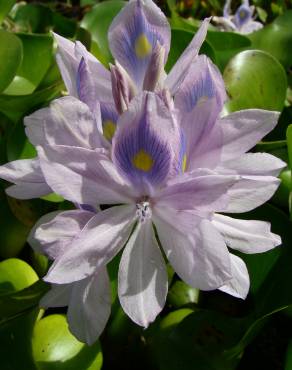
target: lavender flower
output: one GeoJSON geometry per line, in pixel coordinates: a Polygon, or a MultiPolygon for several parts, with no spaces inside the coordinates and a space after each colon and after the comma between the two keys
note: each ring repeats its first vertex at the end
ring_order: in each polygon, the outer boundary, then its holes
{"type": "Polygon", "coordinates": [[[263,27],[262,23],[253,20],[254,9],[255,11],[254,6],[249,6],[249,0],[243,0],[241,7],[240,5],[233,16],[231,13],[231,0],[226,0],[223,11],[223,17],[213,17],[212,19],[218,26],[221,30],[226,31],[234,31],[243,34],[248,34],[258,30],[263,27]]]}
{"type": "Polygon", "coordinates": [[[29,240],[35,250],[47,254],[54,262],[44,280],[52,283],[52,289],[41,301],[43,307],[68,306],[68,318],[70,329],[81,340],[92,344],[103,330],[110,314],[110,290],[106,266],[123,248],[118,277],[118,292],[121,305],[130,318],[139,325],[146,327],[154,320],[164,306],[167,293],[167,278],[165,262],[159,246],[160,242],[165,255],[178,275],[191,286],[204,290],[219,289],[237,297],[245,298],[249,288],[248,272],[243,261],[228,251],[227,247],[247,253],[264,252],[280,244],[281,239],[270,231],[270,226],[267,222],[235,219],[219,213],[238,213],[248,211],[262,204],[272,196],[280,183],[276,176],[285,164],[280,160],[266,153],[246,153],[277,124],[278,113],[255,109],[238,112],[219,119],[226,96],[223,80],[216,66],[205,56],[198,56],[199,49],[205,37],[209,20],[205,20],[191,43],[167,76],[163,70],[170,43],[169,27],[163,14],[150,0],[130,2],[114,20],[109,32],[111,50],[118,63],[108,71],[78,43],[74,44],[58,36],[59,44],[58,62],[70,95],[53,101],[49,107],[40,110],[25,119],[26,134],[38,150],[38,158],[25,162],[18,161],[0,167],[0,176],[16,184],[7,189],[11,195],[23,198],[31,198],[52,190],[80,207],[79,209],[45,215],[32,230],[29,240]],[[97,210],[100,204],[112,205],[104,211],[97,210]],[[155,237],[154,227],[160,241],[155,237]]]}

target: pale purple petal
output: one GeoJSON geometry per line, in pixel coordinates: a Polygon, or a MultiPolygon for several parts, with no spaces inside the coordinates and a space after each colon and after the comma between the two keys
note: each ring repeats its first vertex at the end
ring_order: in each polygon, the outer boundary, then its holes
{"type": "Polygon", "coordinates": [[[135,221],[135,206],[117,206],[98,213],[88,222],[79,235],[65,252],[61,256],[57,258],[44,279],[45,281],[62,284],[81,280],[93,274],[96,269],[107,264],[120,250],[125,244],[129,237],[135,221]]]}
{"type": "Polygon", "coordinates": [[[51,212],[42,216],[34,225],[30,231],[29,235],[28,236],[27,241],[31,247],[32,247],[35,252],[42,254],[44,253],[43,250],[41,243],[35,238],[35,232],[37,228],[41,225],[49,222],[53,220],[58,214],[62,212],[63,211],[55,211],[51,212]]]}
{"type": "MultiPolygon", "coordinates": [[[[223,137],[222,128],[216,124],[208,130],[204,125],[201,124],[205,121],[199,121],[200,117],[202,117],[203,111],[202,109],[197,116],[198,120],[192,128],[191,126],[190,131],[193,131],[192,135],[189,140],[192,144],[189,151],[189,157],[186,157],[186,171],[190,171],[205,167],[207,168],[214,169],[220,162],[222,149],[223,137]],[[197,126],[199,127],[194,127],[198,122],[202,123],[197,126]],[[198,139],[195,145],[194,142],[199,136],[199,141],[198,139]],[[198,136],[199,132],[202,135],[198,136]]],[[[212,109],[216,105],[216,101],[212,99],[209,105],[204,107],[205,110],[212,109]]]]}
{"type": "Polygon", "coordinates": [[[218,127],[213,128],[217,118],[223,107],[223,104],[226,99],[226,94],[223,79],[218,69],[206,56],[202,55],[197,57],[190,67],[186,77],[175,96],[175,107],[180,111],[180,120],[186,140],[186,169],[189,170],[198,167],[207,167],[212,168],[218,163],[222,144],[222,135],[218,127]]]}
{"type": "Polygon", "coordinates": [[[92,54],[88,52],[84,46],[79,42],[74,43],[56,34],[53,34],[58,45],[58,49],[56,59],[64,81],[70,95],[79,98],[80,96],[80,92],[78,88],[82,82],[82,79],[85,78],[87,82],[90,82],[90,93],[87,97],[83,95],[83,101],[90,106],[93,103],[94,93],[98,101],[112,101],[110,73],[92,54]],[[86,65],[88,74],[77,73],[79,67],[82,59],[83,59],[86,65]]]}
{"type": "Polygon", "coordinates": [[[177,274],[188,284],[196,288],[204,290],[210,290],[215,289],[223,285],[232,278],[231,271],[229,252],[221,235],[208,220],[202,220],[198,224],[196,217],[192,227],[186,232],[185,227],[179,217],[174,217],[169,222],[169,213],[165,218],[160,209],[159,215],[154,213],[154,222],[157,229],[158,235],[167,258],[177,274]]]}
{"type": "Polygon", "coordinates": [[[204,41],[207,34],[207,31],[210,20],[210,18],[206,18],[202,23],[202,24],[197,32],[191,42],[182,54],[176,63],[172,68],[167,77],[165,81],[165,86],[171,91],[172,95],[176,95],[175,94],[184,80],[192,63],[195,59],[199,52],[200,47],[204,41]]]}
{"type": "Polygon", "coordinates": [[[240,32],[242,34],[249,34],[253,32],[257,31],[263,28],[264,25],[262,23],[255,21],[251,20],[251,21],[245,24],[241,27],[240,32]]]}
{"type": "Polygon", "coordinates": [[[223,145],[221,159],[223,161],[236,158],[250,149],[276,126],[280,112],[275,112],[256,109],[251,109],[249,110],[244,110],[233,113],[217,121],[216,125],[220,125],[223,132],[223,145]]]}
{"type": "Polygon", "coordinates": [[[46,195],[52,192],[44,177],[40,167],[39,160],[35,158],[33,159],[26,159],[13,161],[6,164],[7,165],[0,166],[0,178],[15,184],[5,189],[9,196],[14,197],[20,199],[27,199],[38,198],[42,196],[46,195]]]}
{"type": "Polygon", "coordinates": [[[281,238],[270,230],[271,226],[269,222],[250,220],[241,220],[218,214],[214,214],[212,223],[224,238],[226,243],[229,247],[240,251],[244,253],[261,253],[269,250],[281,244],[281,238]]]}
{"type": "Polygon", "coordinates": [[[81,204],[88,204],[94,206],[101,204],[106,204],[127,203],[132,199],[131,194],[136,195],[132,188],[121,178],[111,161],[101,152],[82,148],[54,145],[43,147],[38,147],[39,156],[41,161],[41,167],[44,173],[47,182],[55,192],[61,195],[66,199],[81,204]]]}
{"type": "Polygon", "coordinates": [[[105,267],[101,267],[90,277],[73,284],[72,293],[70,299],[67,315],[68,322],[70,331],[81,341],[91,345],[95,342],[103,331],[110,315],[111,307],[110,281],[105,267]]]}
{"type": "Polygon", "coordinates": [[[86,148],[97,148],[102,146],[100,138],[100,133],[98,129],[98,125],[94,118],[93,114],[85,104],[70,95],[62,98],[54,100],[49,107],[37,111],[31,115],[25,118],[26,133],[32,143],[35,145],[53,144],[75,146],[86,148]]]}
{"type": "Polygon", "coordinates": [[[95,215],[95,213],[81,210],[70,210],[63,212],[53,212],[42,217],[37,223],[30,233],[28,240],[32,247],[36,247],[37,252],[46,254],[49,258],[54,259],[63,254],[73,241],[79,234],[88,221],[95,215]]]}
{"type": "Polygon", "coordinates": [[[152,0],[133,0],[128,3],[116,17],[111,24],[108,35],[111,51],[114,57],[127,71],[131,77],[136,83],[139,88],[142,88],[144,78],[150,62],[153,51],[158,41],[165,49],[165,62],[168,55],[170,44],[170,28],[167,20],[165,16],[152,0]]]}
{"type": "Polygon", "coordinates": [[[143,223],[138,223],[136,228],[126,246],[122,256],[119,269],[118,286],[119,299],[122,307],[126,314],[137,324],[146,328],[152,322],[153,322],[164,306],[166,299],[168,282],[165,263],[156,240],[153,229],[151,220],[147,220],[143,223]]]}
{"type": "Polygon", "coordinates": [[[142,194],[150,186],[157,186],[163,183],[167,177],[178,172],[180,143],[180,133],[177,125],[169,110],[165,106],[159,97],[153,93],[148,92],[140,95],[133,99],[128,110],[120,118],[118,124],[118,129],[113,141],[113,148],[112,152],[113,160],[120,172],[133,183],[136,188],[141,190],[142,194]]]}
{"type": "Polygon", "coordinates": [[[242,176],[241,180],[240,180],[228,190],[228,195],[229,199],[228,206],[222,209],[217,209],[218,212],[237,213],[247,212],[256,208],[269,200],[273,195],[279,186],[281,181],[275,177],[269,176],[242,176]]]}
{"type": "Polygon", "coordinates": [[[50,289],[42,298],[39,303],[40,307],[47,309],[48,308],[63,307],[68,306],[70,299],[71,291],[72,293],[73,284],[52,284],[50,289]]]}
{"type": "Polygon", "coordinates": [[[164,79],[166,78],[166,74],[164,70],[165,58],[165,47],[161,46],[159,42],[157,42],[152,54],[148,67],[146,71],[144,80],[143,85],[143,90],[153,91],[157,90],[161,90],[164,83],[164,79]]]}
{"type": "Polygon", "coordinates": [[[218,289],[233,296],[239,298],[245,299],[248,293],[250,284],[249,276],[247,268],[244,262],[238,257],[230,253],[231,265],[232,279],[223,286],[218,289]]]}
{"type": "Polygon", "coordinates": [[[191,174],[186,174],[172,180],[170,184],[154,195],[154,199],[157,204],[166,206],[168,205],[178,210],[194,209],[202,211],[212,211],[226,207],[228,203],[227,191],[238,181],[238,176],[233,176],[212,174],[204,176],[191,176],[191,174]]]}
{"type": "Polygon", "coordinates": [[[228,18],[231,12],[231,1],[233,0],[226,0],[223,8],[223,16],[226,18],[228,18]]]}
{"type": "Polygon", "coordinates": [[[63,80],[70,95],[78,97],[77,91],[77,87],[76,74],[79,63],[80,62],[75,55],[75,47],[74,43],[61,36],[54,34],[54,37],[58,45],[58,51],[56,56],[56,60],[62,76],[63,80]]]}
{"type": "Polygon", "coordinates": [[[278,176],[281,170],[287,166],[287,164],[278,158],[270,154],[266,153],[245,153],[239,157],[222,163],[215,169],[223,174],[223,173],[228,174],[250,175],[267,176],[278,176]]]}
{"type": "Polygon", "coordinates": [[[78,67],[76,79],[77,79],[77,91],[79,99],[83,102],[86,103],[92,112],[96,112],[98,102],[97,97],[97,89],[95,85],[95,81],[94,81],[89,69],[88,62],[82,57],[78,67]]]}
{"type": "MultiPolygon", "coordinates": [[[[95,94],[96,99],[100,101],[100,103],[104,102],[108,102],[112,101],[111,83],[110,72],[90,53],[86,49],[78,40],[75,45],[75,54],[79,62],[78,67],[76,71],[77,89],[79,83],[82,83],[82,79],[85,78],[86,82],[90,84],[90,96],[83,95],[84,102],[90,106],[93,103],[94,95],[95,94]],[[78,70],[80,68],[80,64],[82,64],[82,59],[84,62],[84,66],[86,66],[86,71],[78,70]],[[87,72],[83,76],[82,72],[87,72]]],[[[80,96],[80,92],[78,89],[78,96],[80,96]]]]}
{"type": "Polygon", "coordinates": [[[186,77],[175,95],[175,106],[182,111],[190,113],[197,106],[201,106],[214,96],[218,104],[218,108],[215,111],[215,119],[223,108],[223,104],[227,98],[223,79],[221,73],[208,57],[204,55],[200,55],[192,62],[186,74],[186,77]]]}

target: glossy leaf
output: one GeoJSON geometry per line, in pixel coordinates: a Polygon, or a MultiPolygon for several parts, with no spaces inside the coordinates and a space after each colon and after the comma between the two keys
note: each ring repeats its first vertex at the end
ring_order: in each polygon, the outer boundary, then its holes
{"type": "Polygon", "coordinates": [[[110,25],[113,19],[123,7],[126,3],[124,1],[120,1],[108,0],[110,1],[100,3],[94,6],[90,13],[86,14],[81,23],[82,27],[91,32],[92,38],[96,43],[98,47],[101,52],[105,57],[108,62],[111,61],[111,54],[109,48],[107,36],[107,32],[110,25]]]}
{"type": "Polygon", "coordinates": [[[9,206],[7,198],[2,189],[1,188],[0,195],[0,205],[1,203],[0,212],[0,221],[1,219],[0,228],[0,258],[6,258],[15,257],[21,250],[24,247],[30,228],[21,223],[13,214],[9,206]]]}
{"type": "Polygon", "coordinates": [[[292,10],[287,10],[284,14],[275,19],[272,23],[266,26],[262,29],[249,35],[249,37],[252,42],[252,47],[254,48],[263,50],[270,53],[282,63],[286,67],[292,66],[292,50],[291,46],[292,40],[292,29],[291,25],[292,21],[292,10]]]}
{"type": "Polygon", "coordinates": [[[49,7],[38,4],[27,4],[18,8],[15,15],[13,19],[18,26],[20,28],[24,30],[24,32],[37,33],[44,33],[48,32],[50,27],[52,23],[52,11],[49,7]]]}
{"type": "Polygon", "coordinates": [[[21,121],[15,125],[15,126],[10,135],[7,141],[7,155],[8,161],[11,161],[19,159],[25,159],[32,158],[36,156],[36,150],[34,146],[29,142],[25,134],[24,127],[21,121]]]}
{"type": "Polygon", "coordinates": [[[223,75],[229,99],[226,105],[228,111],[234,111],[251,108],[258,108],[270,110],[276,110],[281,111],[284,105],[287,87],[287,80],[285,72],[283,68],[277,60],[270,55],[262,51],[252,50],[248,50],[238,54],[229,62],[224,71],[223,75]]]}
{"type": "Polygon", "coordinates": [[[18,37],[21,39],[23,47],[23,60],[17,72],[17,75],[5,91],[4,93],[8,95],[25,95],[33,93],[45,75],[52,61],[52,54],[53,40],[51,36],[44,35],[24,34],[18,34],[18,37]]]}
{"type": "Polygon", "coordinates": [[[167,296],[168,303],[172,306],[176,308],[178,308],[185,305],[192,305],[198,303],[199,294],[199,290],[191,287],[182,281],[178,280],[171,287],[168,293],[168,298],[167,296]]]}
{"type": "Polygon", "coordinates": [[[1,62],[0,67],[0,92],[2,92],[10,83],[13,79],[22,60],[22,44],[19,38],[12,33],[0,30],[0,58],[1,62]]]}
{"type": "MultiPolygon", "coordinates": [[[[166,66],[166,71],[169,71],[178,59],[179,57],[191,41],[194,35],[194,32],[178,29],[171,29],[171,47],[166,66]]],[[[213,49],[211,45],[206,41],[205,41],[202,46],[200,50],[200,54],[205,54],[209,56],[215,62],[215,54],[213,49]]]]}
{"type": "Polygon", "coordinates": [[[30,265],[23,261],[15,258],[11,258],[0,262],[0,295],[7,294],[13,292],[19,291],[35,283],[38,279],[37,275],[30,265]]]}
{"type": "Polygon", "coordinates": [[[41,280],[38,280],[37,282],[30,286],[20,291],[13,293],[1,296],[0,299],[0,325],[20,315],[24,312],[38,307],[39,302],[42,296],[50,289],[49,285],[45,283],[41,280]]]}
{"type": "Polygon", "coordinates": [[[16,122],[25,115],[32,111],[34,109],[36,109],[42,105],[46,102],[55,98],[59,95],[63,84],[59,82],[41,90],[36,91],[32,94],[23,96],[16,96],[0,95],[0,111],[13,121],[16,122]]]}
{"type": "Polygon", "coordinates": [[[10,370],[26,369],[33,370],[38,370],[35,365],[33,360],[31,346],[31,338],[35,321],[38,314],[38,308],[26,311],[21,315],[15,317],[4,323],[0,324],[0,347],[1,365],[1,369],[10,370]]]}
{"type": "Polygon", "coordinates": [[[36,323],[34,330],[32,343],[33,357],[36,365],[39,370],[100,370],[102,365],[102,355],[99,342],[97,341],[94,345],[90,347],[80,342],[70,333],[65,316],[56,314],[47,316],[36,323]]]}
{"type": "Polygon", "coordinates": [[[214,49],[218,66],[223,71],[226,65],[231,58],[238,53],[243,50],[250,47],[251,43],[250,40],[246,36],[231,32],[227,32],[209,31],[207,35],[207,40],[211,45],[214,49]]]}

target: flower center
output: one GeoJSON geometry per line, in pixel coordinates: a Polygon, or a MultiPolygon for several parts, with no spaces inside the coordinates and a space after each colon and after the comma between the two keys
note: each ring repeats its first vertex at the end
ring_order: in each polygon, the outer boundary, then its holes
{"type": "Polygon", "coordinates": [[[151,208],[150,207],[150,203],[147,201],[142,201],[144,202],[137,203],[136,206],[136,215],[141,223],[151,218],[152,214],[151,208]]]}

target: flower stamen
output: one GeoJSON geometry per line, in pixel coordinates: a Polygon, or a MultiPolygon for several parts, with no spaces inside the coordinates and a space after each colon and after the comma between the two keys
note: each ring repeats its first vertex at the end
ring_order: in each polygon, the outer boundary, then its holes
{"type": "Polygon", "coordinates": [[[137,203],[136,206],[136,215],[139,221],[143,223],[144,222],[148,219],[150,219],[152,215],[152,212],[150,207],[150,203],[146,201],[142,201],[144,202],[137,203]]]}

